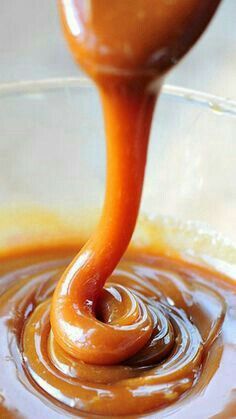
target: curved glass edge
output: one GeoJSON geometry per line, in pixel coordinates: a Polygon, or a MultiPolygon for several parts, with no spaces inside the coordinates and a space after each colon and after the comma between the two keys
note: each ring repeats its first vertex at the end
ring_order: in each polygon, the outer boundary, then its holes
{"type": "MultiPolygon", "coordinates": [[[[0,97],[9,96],[16,94],[30,94],[54,90],[71,88],[75,87],[80,88],[91,88],[93,85],[91,81],[82,77],[75,78],[57,78],[33,80],[21,81],[0,84],[0,97]]],[[[165,84],[163,87],[162,91],[165,95],[185,100],[206,108],[216,113],[230,115],[236,117],[236,101],[206,93],[178,86],[165,84]]]]}
{"type": "MultiPolygon", "coordinates": [[[[236,281],[236,243],[211,228],[206,224],[195,221],[182,221],[169,217],[156,216],[152,218],[146,214],[140,214],[130,247],[173,258],[179,260],[184,260],[192,264],[199,265],[222,274],[236,281]]],[[[50,249],[68,246],[74,248],[87,240],[96,226],[100,209],[91,208],[78,212],[65,210],[67,212],[50,209],[34,207],[15,207],[1,210],[0,225],[0,259],[13,255],[20,254],[39,249],[50,249]],[[81,221],[78,225],[78,217],[81,221]]]]}

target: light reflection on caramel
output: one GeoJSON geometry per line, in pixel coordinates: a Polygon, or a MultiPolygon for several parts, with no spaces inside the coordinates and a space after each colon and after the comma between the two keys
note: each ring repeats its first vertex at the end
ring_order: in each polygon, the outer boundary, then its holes
{"type": "MultiPolygon", "coordinates": [[[[133,252],[125,257],[107,283],[104,293],[108,293],[101,301],[98,318],[106,324],[115,320],[109,316],[116,316],[116,322],[122,321],[123,309],[113,301],[110,307],[105,304],[110,298],[109,290],[118,297],[114,290],[130,290],[133,295],[139,296],[154,318],[156,312],[156,328],[147,346],[126,362],[115,366],[93,365],[84,363],[72,357],[55,342],[50,328],[49,315],[51,297],[55,286],[68,259],[62,258],[51,260],[45,255],[20,259],[15,269],[10,265],[11,273],[3,276],[1,280],[3,292],[0,301],[1,329],[3,353],[1,359],[13,356],[21,379],[29,382],[42,399],[47,398],[62,408],[79,415],[83,413],[92,414],[113,415],[114,410],[117,415],[129,414],[136,414],[161,408],[178,400],[181,395],[185,396],[180,405],[186,400],[191,405],[194,396],[200,399],[203,389],[210,385],[213,378],[219,368],[227,370],[229,366],[226,358],[222,363],[222,354],[232,342],[225,339],[226,333],[235,327],[235,319],[228,316],[236,301],[235,287],[228,282],[202,270],[143,253],[137,254],[133,252]],[[23,362],[25,372],[18,367],[23,362]],[[129,404],[121,403],[124,396],[129,404]]],[[[4,372],[8,366],[1,362],[4,372]]],[[[22,396],[27,390],[22,386],[22,396]]]]}
{"type": "MultiPolygon", "coordinates": [[[[99,365],[113,365],[124,362],[134,357],[147,345],[158,327],[157,321],[160,317],[159,313],[143,301],[143,295],[137,295],[118,285],[103,291],[103,287],[112,274],[129,244],[134,230],[139,210],[143,184],[151,123],[156,100],[165,74],[192,47],[207,25],[221,0],[205,0],[204,4],[196,0],[177,0],[170,2],[159,0],[117,1],[97,0],[88,2],[83,0],[65,0],[59,2],[61,19],[66,38],[75,59],[94,80],[98,88],[103,108],[107,145],[107,168],[105,200],[101,217],[95,230],[87,242],[64,272],[57,285],[52,300],[50,316],[53,338],[63,350],[79,361],[99,365]],[[97,318],[100,303],[100,314],[108,321],[102,322],[97,318]],[[101,309],[101,303],[105,309],[101,309]]],[[[173,333],[170,325],[167,332],[170,347],[173,333]]]]}

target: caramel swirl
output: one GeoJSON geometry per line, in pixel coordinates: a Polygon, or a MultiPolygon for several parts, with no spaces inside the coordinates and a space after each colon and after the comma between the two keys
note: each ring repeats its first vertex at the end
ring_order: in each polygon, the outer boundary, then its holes
{"type": "MultiPolygon", "coordinates": [[[[116,353],[110,355],[120,359],[115,365],[107,365],[99,363],[87,363],[74,357],[55,340],[50,324],[50,309],[53,292],[67,260],[52,261],[30,266],[26,269],[17,270],[5,279],[5,288],[0,299],[1,315],[5,320],[6,327],[2,339],[13,342],[22,354],[24,368],[27,379],[41,396],[48,398],[76,414],[84,413],[89,414],[113,415],[136,414],[156,409],[171,403],[195,386],[201,378],[205,357],[221,330],[226,312],[226,304],[223,296],[215,290],[214,281],[211,285],[204,272],[191,272],[187,267],[183,268],[170,262],[143,254],[137,256],[132,254],[123,259],[108,281],[100,298],[94,316],[88,315],[91,330],[96,330],[97,324],[103,334],[104,352],[110,347],[116,353]],[[140,345],[138,350],[128,358],[122,359],[121,353],[113,345],[114,340],[123,333],[130,333],[139,337],[143,328],[147,334],[140,345]]],[[[21,355],[11,346],[11,354],[17,359],[21,355]]],[[[86,337],[87,352],[91,351],[91,341],[86,337]]]]}
{"type": "MultiPolygon", "coordinates": [[[[107,179],[105,199],[102,215],[97,228],[83,248],[63,274],[56,288],[52,301],[50,320],[54,339],[61,348],[79,361],[99,365],[114,365],[136,356],[151,339],[153,352],[159,332],[163,330],[159,323],[162,313],[163,307],[155,308],[143,299],[143,294],[132,293],[115,282],[113,287],[103,287],[112,274],[130,242],[135,226],[139,209],[143,185],[150,129],[155,104],[162,82],[163,75],[185,54],[202,33],[217,8],[220,0],[207,0],[203,3],[196,0],[177,0],[173,1],[153,0],[123,1],[91,0],[61,0],[59,4],[64,33],[75,58],[97,84],[102,102],[105,122],[107,145],[107,179]],[[153,91],[154,81],[158,87],[153,91]]],[[[177,323],[173,319],[168,323],[167,341],[173,341],[174,329],[177,323]]],[[[157,353],[166,351],[162,348],[157,348],[157,353]]],[[[143,355],[148,359],[149,355],[143,355]]]]}
{"type": "Polygon", "coordinates": [[[0,302],[0,306],[10,323],[14,324],[11,334],[17,338],[17,347],[21,350],[24,368],[28,379],[39,393],[76,413],[97,414],[106,416],[137,414],[157,409],[178,399],[198,381],[203,367],[204,352],[209,348],[220,330],[225,314],[224,300],[219,295],[197,279],[192,284],[188,277],[175,270],[169,272],[148,261],[126,259],[117,267],[129,244],[135,227],[141,199],[150,129],[155,104],[164,75],[189,49],[201,34],[217,8],[220,0],[176,0],[172,1],[156,0],[121,1],[93,0],[63,0],[59,2],[64,31],[75,58],[95,81],[98,87],[103,106],[107,143],[107,182],[103,211],[99,224],[88,241],[64,272],[58,270],[57,265],[39,265],[39,269],[24,272],[14,284],[10,283],[0,302]],[[203,307],[205,301],[215,308],[210,313],[203,307]],[[199,319],[205,319],[204,327],[199,319]],[[204,298],[198,298],[203,293],[204,298]]]}

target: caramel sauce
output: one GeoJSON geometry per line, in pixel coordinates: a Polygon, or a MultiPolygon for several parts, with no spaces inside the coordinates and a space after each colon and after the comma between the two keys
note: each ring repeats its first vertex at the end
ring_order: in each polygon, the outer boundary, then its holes
{"type": "Polygon", "coordinates": [[[41,409],[39,417],[56,417],[61,415],[86,416],[101,415],[106,417],[151,414],[157,417],[159,410],[165,408],[165,414],[174,417],[209,417],[213,414],[224,414],[224,404],[230,403],[225,411],[234,410],[235,394],[232,371],[236,372],[234,357],[236,350],[235,322],[236,288],[229,280],[195,267],[145,252],[130,252],[124,255],[134,230],[139,209],[145,169],[150,128],[155,104],[165,73],[186,53],[199,37],[219,4],[220,0],[129,0],[125,1],[117,0],[65,0],[60,2],[60,11],[65,34],[75,58],[95,81],[100,93],[104,113],[107,143],[107,184],[103,212],[99,223],[92,236],[73,259],[46,253],[31,255],[2,263],[0,311],[2,343],[1,366],[3,373],[3,408],[12,407],[16,414],[36,417],[35,408],[41,409]],[[21,384],[13,378],[9,362],[13,363],[21,384]],[[224,381],[224,389],[214,387],[217,378],[224,381]],[[28,389],[33,393],[27,407],[21,401],[29,397],[28,389]]]}
{"type": "MultiPolygon", "coordinates": [[[[112,365],[86,363],[65,351],[56,341],[51,330],[49,314],[53,292],[63,272],[76,252],[66,248],[57,251],[47,250],[2,260],[0,271],[1,279],[0,314],[1,345],[0,349],[1,417],[7,412],[14,417],[39,418],[69,416],[89,417],[134,415],[153,412],[153,417],[159,417],[157,410],[161,409],[160,417],[165,414],[175,418],[192,417],[208,418],[214,416],[228,418],[227,412],[231,404],[231,411],[235,413],[235,389],[236,321],[236,283],[222,276],[192,265],[142,251],[130,250],[122,259],[107,282],[97,307],[96,318],[105,326],[118,331],[135,330],[138,323],[149,317],[152,319],[152,334],[147,344],[137,353],[125,361],[112,365]]],[[[107,349],[107,340],[103,344],[107,349]]]]}

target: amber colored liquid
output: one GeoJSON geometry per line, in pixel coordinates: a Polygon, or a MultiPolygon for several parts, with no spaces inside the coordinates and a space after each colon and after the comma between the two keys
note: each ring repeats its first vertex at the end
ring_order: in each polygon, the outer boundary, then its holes
{"type": "Polygon", "coordinates": [[[1,350],[0,365],[1,370],[0,383],[2,397],[0,411],[1,417],[58,418],[67,415],[86,417],[137,415],[144,411],[156,418],[165,414],[175,418],[206,418],[211,417],[234,418],[235,406],[236,306],[236,285],[228,279],[195,266],[150,254],[145,251],[129,251],[107,281],[97,308],[96,317],[104,326],[121,332],[127,328],[132,332],[146,315],[152,318],[153,325],[152,334],[148,342],[136,355],[116,365],[98,365],[85,363],[69,354],[56,342],[51,330],[49,314],[52,295],[60,276],[75,253],[65,247],[65,249],[39,251],[29,255],[14,257],[2,261],[0,269],[1,294],[0,299],[0,316],[1,350]],[[140,311],[138,320],[136,310],[140,311]]]}
{"type": "Polygon", "coordinates": [[[141,321],[136,321],[140,316],[138,307],[133,319],[136,326],[132,329],[118,330],[102,324],[96,318],[97,305],[101,297],[104,284],[114,270],[129,244],[135,225],[140,203],[153,110],[164,72],[172,66],[175,61],[185,54],[202,32],[219,3],[219,0],[208,0],[200,4],[198,0],[178,0],[173,1],[153,0],[125,1],[116,0],[112,2],[104,0],[87,1],[79,0],[61,1],[61,13],[63,28],[73,54],[95,81],[100,93],[104,112],[107,144],[107,187],[102,217],[95,232],[64,273],[55,290],[51,310],[51,325],[55,339],[60,346],[71,355],[88,363],[106,365],[124,361],[139,351],[150,339],[153,329],[153,321],[150,316],[141,321]],[[144,13],[144,21],[140,24],[140,13],[144,13]],[[156,91],[152,90],[151,85],[156,82],[156,91]],[[131,53],[127,57],[127,45],[131,53]],[[73,324],[74,334],[69,330],[73,324]]]}
{"type": "MultiPolygon", "coordinates": [[[[50,262],[45,254],[36,267],[29,258],[19,260],[19,267],[6,263],[6,270],[11,271],[10,278],[3,273],[3,292],[0,304],[3,323],[2,333],[5,337],[4,356],[16,359],[19,377],[42,400],[46,399],[59,408],[57,416],[65,410],[73,415],[101,415],[105,417],[150,414],[157,415],[169,406],[165,413],[173,417],[208,417],[212,414],[225,416],[230,409],[234,412],[235,398],[233,378],[235,349],[235,285],[225,278],[221,278],[202,270],[145,253],[133,253],[123,257],[134,230],[139,209],[145,170],[149,135],[154,107],[164,74],[185,54],[201,34],[217,7],[219,0],[139,0],[135,1],[77,0],[63,0],[61,4],[61,14],[64,31],[75,58],[95,81],[99,89],[104,112],[107,143],[107,182],[105,202],[101,219],[96,230],[67,268],[67,260],[54,256],[50,262]],[[218,380],[224,380],[223,391],[214,382],[218,380]]],[[[45,415],[53,416],[51,410],[34,399],[31,409],[39,403],[45,415]]],[[[9,405],[13,393],[3,386],[8,397],[2,406],[9,405]]],[[[21,402],[15,401],[13,406],[24,413],[21,402]]],[[[26,397],[25,389],[21,388],[22,398],[26,397]]]]}

